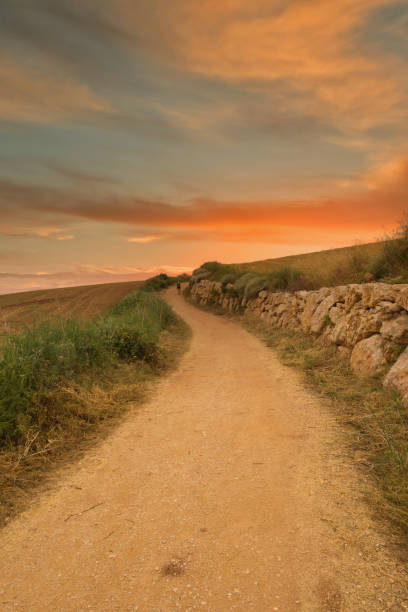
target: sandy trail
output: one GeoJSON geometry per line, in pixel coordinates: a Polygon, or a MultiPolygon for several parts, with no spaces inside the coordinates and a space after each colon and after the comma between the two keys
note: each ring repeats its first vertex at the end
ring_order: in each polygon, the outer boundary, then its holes
{"type": "Polygon", "coordinates": [[[163,612],[178,610],[231,611],[319,611],[405,609],[400,572],[384,546],[384,538],[376,532],[360,499],[361,484],[342,448],[338,430],[325,406],[302,388],[295,373],[281,365],[267,348],[238,325],[199,310],[186,303],[172,289],[167,299],[194,330],[193,341],[178,370],[159,382],[151,402],[131,413],[114,433],[78,463],[64,471],[59,485],[3,531],[0,565],[0,606],[1,610],[54,611],[107,610],[163,612]]]}

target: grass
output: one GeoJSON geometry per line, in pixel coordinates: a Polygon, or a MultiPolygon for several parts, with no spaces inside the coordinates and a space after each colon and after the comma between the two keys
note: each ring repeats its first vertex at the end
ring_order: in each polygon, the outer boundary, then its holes
{"type": "Polygon", "coordinates": [[[398,227],[387,240],[383,243],[383,247],[377,257],[374,261],[372,267],[372,271],[376,278],[382,278],[395,282],[404,283],[408,282],[408,215],[400,223],[398,227]]]}
{"type": "Polygon", "coordinates": [[[188,334],[186,326],[176,317],[169,306],[155,293],[140,290],[129,294],[105,313],[84,321],[74,318],[55,318],[20,329],[18,333],[10,333],[3,344],[0,372],[0,520],[18,511],[24,505],[25,491],[40,482],[44,471],[68,457],[73,456],[110,427],[130,404],[142,401],[151,380],[171,366],[185,347],[188,334]]]}
{"type": "Polygon", "coordinates": [[[229,285],[234,285],[228,290],[244,297],[247,284],[248,286],[247,294],[253,295],[262,288],[273,291],[286,290],[293,291],[303,289],[309,290],[332,285],[362,282],[366,274],[371,272],[375,268],[384,248],[384,242],[377,242],[368,244],[329,250],[286,257],[238,264],[224,264],[214,261],[205,263],[193,273],[193,280],[207,279],[221,282],[224,292],[229,285]]]}

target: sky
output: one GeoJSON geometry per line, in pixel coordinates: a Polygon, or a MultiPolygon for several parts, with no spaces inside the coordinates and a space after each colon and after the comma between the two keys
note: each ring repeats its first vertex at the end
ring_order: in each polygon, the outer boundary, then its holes
{"type": "Polygon", "coordinates": [[[401,0],[124,0],[0,0],[0,292],[139,279],[161,272],[176,274],[198,267],[203,261],[244,262],[344,246],[379,239],[394,228],[408,210],[408,2],[401,0]]]}

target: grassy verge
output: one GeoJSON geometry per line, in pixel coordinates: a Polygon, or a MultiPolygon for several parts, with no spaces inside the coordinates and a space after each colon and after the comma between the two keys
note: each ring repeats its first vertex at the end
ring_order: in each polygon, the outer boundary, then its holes
{"type": "Polygon", "coordinates": [[[188,338],[188,328],[174,314],[169,306],[154,293],[139,291],[128,295],[106,313],[88,321],[73,319],[56,319],[44,322],[7,337],[3,346],[0,370],[0,523],[18,511],[25,505],[28,490],[50,476],[49,469],[75,457],[102,435],[107,433],[120,415],[131,406],[140,403],[146,395],[150,382],[165,370],[173,366],[184,349],[188,338]]]}
{"type": "Polygon", "coordinates": [[[398,526],[406,548],[408,547],[408,408],[403,406],[398,395],[383,388],[379,379],[371,377],[360,378],[353,373],[347,359],[340,357],[335,346],[325,346],[311,336],[300,331],[287,330],[270,326],[262,321],[237,315],[226,314],[218,307],[199,306],[200,308],[241,321],[248,330],[255,334],[277,353],[283,363],[296,368],[301,372],[308,386],[321,395],[329,399],[336,416],[341,423],[348,426],[350,441],[355,460],[364,471],[375,483],[370,501],[375,513],[392,520],[394,524],[398,526]]]}

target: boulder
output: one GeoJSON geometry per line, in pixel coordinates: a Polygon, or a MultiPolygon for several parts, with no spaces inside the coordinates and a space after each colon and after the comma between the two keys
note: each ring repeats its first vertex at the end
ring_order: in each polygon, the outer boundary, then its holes
{"type": "Polygon", "coordinates": [[[399,285],[401,286],[396,286],[396,293],[395,302],[403,308],[403,309],[408,310],[408,287],[405,285],[403,286],[399,285]]]}
{"type": "Polygon", "coordinates": [[[347,323],[347,317],[343,315],[343,316],[338,319],[336,323],[334,328],[331,333],[331,340],[334,344],[339,345],[345,345],[346,341],[347,323]]]}
{"type": "Polygon", "coordinates": [[[329,311],[335,302],[334,294],[330,294],[325,298],[324,298],[316,308],[313,313],[310,320],[310,331],[315,334],[319,334],[327,323],[329,311]]]}
{"type": "Polygon", "coordinates": [[[365,307],[372,308],[376,306],[379,302],[384,301],[394,302],[396,298],[397,293],[393,286],[386,283],[370,283],[362,286],[362,305],[365,307]]]}
{"type": "Polygon", "coordinates": [[[349,284],[347,288],[345,296],[345,308],[348,313],[353,307],[354,307],[356,303],[360,301],[362,297],[362,289],[363,285],[355,284],[349,284]]]}
{"type": "Polygon", "coordinates": [[[383,312],[392,315],[402,311],[402,307],[397,304],[393,302],[387,301],[381,301],[376,305],[375,310],[383,312]]]}
{"type": "Polygon", "coordinates": [[[329,313],[328,312],[331,321],[335,326],[344,315],[344,306],[341,304],[337,304],[337,305],[330,308],[329,313]]]}
{"type": "Polygon", "coordinates": [[[380,334],[376,334],[368,338],[362,340],[356,344],[351,354],[350,364],[354,372],[360,376],[377,374],[386,363],[387,361],[385,356],[386,340],[380,334]]]}
{"type": "Polygon", "coordinates": [[[385,319],[390,315],[372,310],[355,309],[347,316],[345,338],[345,344],[350,347],[354,347],[358,342],[375,334],[380,332],[381,327],[385,319]]]}
{"type": "Polygon", "coordinates": [[[323,288],[318,291],[311,291],[308,296],[306,300],[302,315],[300,316],[302,328],[305,331],[309,331],[312,317],[314,312],[317,307],[331,291],[327,288],[323,288]]]}
{"type": "Polygon", "coordinates": [[[404,312],[393,319],[389,320],[383,322],[380,329],[380,333],[385,337],[390,339],[397,343],[404,344],[408,344],[408,314],[404,312]]]}
{"type": "Polygon", "coordinates": [[[343,285],[345,286],[338,286],[331,289],[331,293],[333,294],[334,298],[334,303],[344,303],[347,291],[347,285],[343,285]]]}
{"type": "Polygon", "coordinates": [[[404,404],[408,406],[408,347],[400,356],[388,373],[383,382],[385,388],[397,391],[402,396],[404,404]]]}

